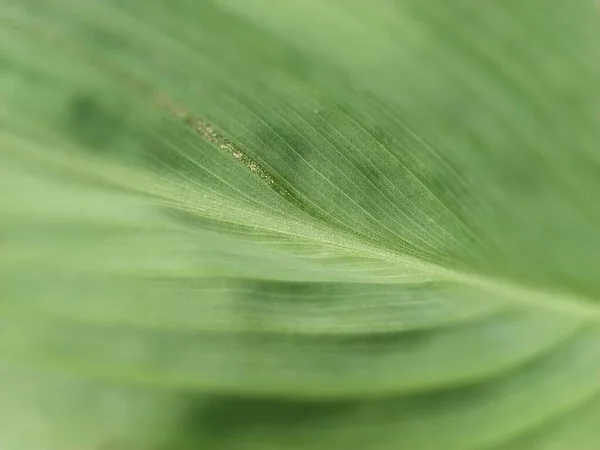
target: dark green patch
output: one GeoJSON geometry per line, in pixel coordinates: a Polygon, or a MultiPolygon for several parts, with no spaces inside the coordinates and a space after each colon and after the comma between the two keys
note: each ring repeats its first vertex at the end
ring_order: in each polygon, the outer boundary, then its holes
{"type": "Polygon", "coordinates": [[[108,107],[101,99],[90,93],[80,93],[73,96],[67,110],[67,125],[70,132],[75,138],[88,147],[101,152],[106,151],[110,145],[114,142],[116,137],[123,133],[126,123],[126,119],[123,113],[119,113],[113,108],[108,107]]]}

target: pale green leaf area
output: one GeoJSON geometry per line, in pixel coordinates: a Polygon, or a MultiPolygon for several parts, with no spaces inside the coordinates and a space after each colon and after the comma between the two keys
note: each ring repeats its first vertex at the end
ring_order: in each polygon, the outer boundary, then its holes
{"type": "Polygon", "coordinates": [[[592,0],[20,0],[0,3],[0,450],[600,450],[600,10],[592,0]]]}

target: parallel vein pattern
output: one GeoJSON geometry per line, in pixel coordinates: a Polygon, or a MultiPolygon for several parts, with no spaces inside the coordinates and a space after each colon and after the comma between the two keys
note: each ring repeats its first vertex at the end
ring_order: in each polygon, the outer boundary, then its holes
{"type": "Polygon", "coordinates": [[[61,448],[261,450],[411,449],[420,450],[592,450],[600,446],[600,299],[599,255],[600,130],[600,28],[592,2],[522,1],[318,0],[107,1],[29,0],[2,4],[0,44],[0,449],[50,450],[61,448]]]}

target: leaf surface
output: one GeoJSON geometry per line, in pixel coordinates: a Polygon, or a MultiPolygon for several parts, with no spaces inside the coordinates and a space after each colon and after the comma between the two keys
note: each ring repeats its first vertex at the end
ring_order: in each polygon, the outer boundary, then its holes
{"type": "Polygon", "coordinates": [[[99,2],[32,0],[5,4],[0,29],[0,284],[2,290],[0,340],[0,448],[230,449],[592,449],[600,445],[600,313],[599,298],[600,84],[598,11],[591,2],[528,1],[452,2],[330,0],[297,2],[217,0],[211,2],[118,0],[99,2]]]}

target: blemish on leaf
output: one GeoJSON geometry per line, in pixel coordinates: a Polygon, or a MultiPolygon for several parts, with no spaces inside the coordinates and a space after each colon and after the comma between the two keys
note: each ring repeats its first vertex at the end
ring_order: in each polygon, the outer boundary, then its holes
{"type": "Polygon", "coordinates": [[[239,147],[221,135],[217,133],[213,127],[203,119],[196,118],[189,114],[185,109],[163,96],[157,96],[156,100],[159,105],[169,111],[174,115],[185,123],[188,127],[192,128],[195,132],[227,153],[247,167],[250,171],[256,175],[280,194],[288,197],[291,196],[288,190],[275,181],[275,180],[262,166],[249,156],[239,147]]]}

